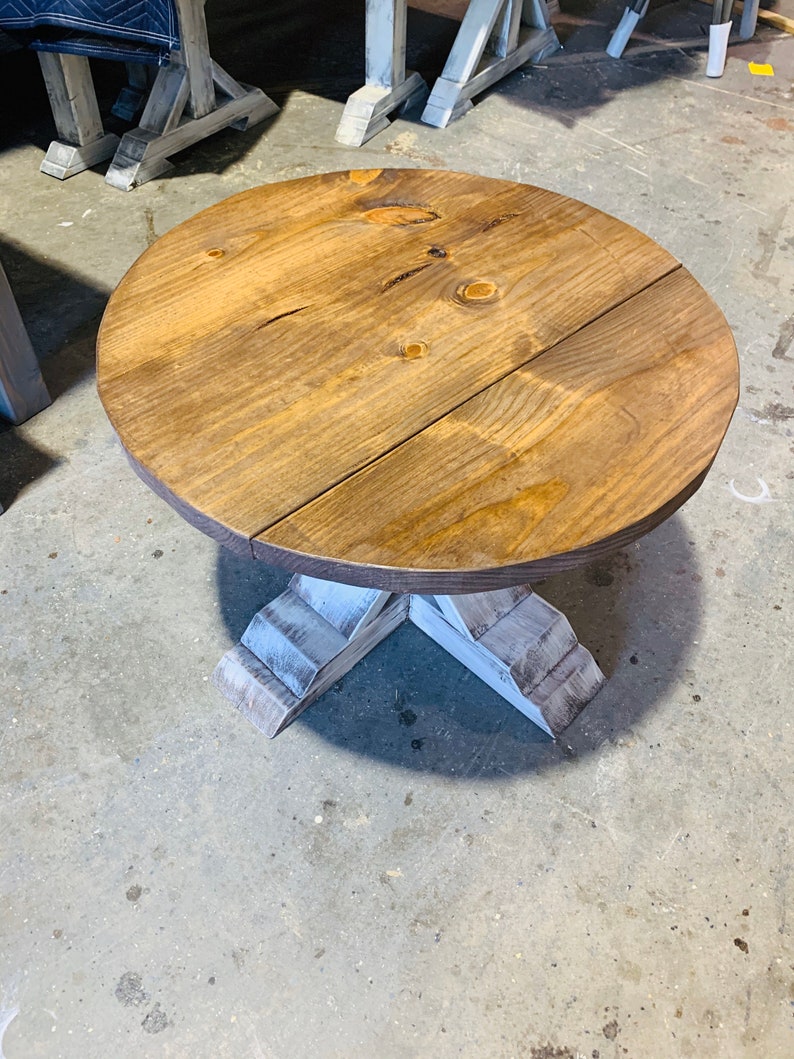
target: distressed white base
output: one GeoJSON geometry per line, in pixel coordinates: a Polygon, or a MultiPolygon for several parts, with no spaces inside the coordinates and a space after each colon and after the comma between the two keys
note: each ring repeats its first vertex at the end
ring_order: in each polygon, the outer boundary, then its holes
{"type": "Polygon", "coordinates": [[[706,75],[710,77],[721,77],[724,71],[730,34],[732,29],[732,21],[720,24],[712,24],[709,28],[709,44],[706,75]]]}
{"type": "Polygon", "coordinates": [[[442,75],[435,82],[421,117],[422,123],[441,128],[460,117],[472,108],[472,99],[525,63],[537,62],[561,48],[554,29],[548,28],[522,30],[518,46],[504,57],[486,57],[472,76],[462,82],[442,75]]]}
{"type": "Polygon", "coordinates": [[[72,144],[57,140],[52,141],[40,166],[40,172],[64,180],[111,158],[114,154],[119,143],[119,136],[108,132],[92,142],[82,145],[72,144]]]}
{"type": "Polygon", "coordinates": [[[393,88],[376,85],[366,85],[349,96],[335,136],[336,141],[347,146],[360,146],[390,125],[390,115],[396,111],[402,111],[424,100],[428,92],[427,85],[417,72],[407,71],[405,80],[393,88]]]}
{"type": "Polygon", "coordinates": [[[589,652],[581,646],[565,616],[525,586],[499,591],[453,596],[394,595],[374,589],[356,588],[298,575],[291,580],[288,590],[254,616],[240,643],[225,654],[213,673],[213,683],[263,732],[273,738],[402,622],[410,620],[548,734],[558,736],[602,687],[605,679],[589,652]]]}
{"type": "MultiPolygon", "coordinates": [[[[106,182],[116,188],[127,191],[168,171],[172,166],[168,158],[210,135],[229,126],[242,130],[270,117],[279,110],[278,106],[258,88],[240,85],[241,93],[234,98],[224,99],[218,96],[215,109],[200,118],[182,116],[174,127],[164,130],[138,127],[123,136],[106,175],[106,182]]],[[[185,100],[176,105],[183,110],[185,100]]]]}

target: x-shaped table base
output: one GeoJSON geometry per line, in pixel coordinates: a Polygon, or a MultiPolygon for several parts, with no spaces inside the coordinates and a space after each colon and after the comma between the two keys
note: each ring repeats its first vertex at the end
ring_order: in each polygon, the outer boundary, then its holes
{"type": "Polygon", "coordinates": [[[591,654],[581,646],[565,616],[525,586],[465,595],[409,595],[349,586],[299,575],[293,577],[287,590],[255,615],[238,644],[224,655],[213,675],[213,683],[267,736],[274,737],[398,626],[410,620],[552,737],[560,734],[606,682],[591,654]]]}

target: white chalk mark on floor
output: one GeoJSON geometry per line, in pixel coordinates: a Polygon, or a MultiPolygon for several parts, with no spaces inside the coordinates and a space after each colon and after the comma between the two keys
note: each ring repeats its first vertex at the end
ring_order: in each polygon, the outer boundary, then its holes
{"type": "Polygon", "coordinates": [[[646,157],[646,151],[626,143],[615,137],[584,122],[580,121],[576,124],[593,132],[598,135],[602,136],[621,147],[642,157],[646,157]]]}
{"type": "Polygon", "coordinates": [[[5,1059],[3,1048],[3,1041],[6,1030],[10,1024],[19,1012],[19,1008],[15,1006],[9,1009],[0,1010],[0,1059],[5,1059]]]}
{"type": "Polygon", "coordinates": [[[757,496],[748,496],[738,491],[735,486],[735,479],[731,480],[728,487],[732,495],[738,499],[748,503],[758,504],[777,501],[771,496],[769,488],[765,481],[761,478],[757,476],[757,481],[762,491],[757,496]]]}

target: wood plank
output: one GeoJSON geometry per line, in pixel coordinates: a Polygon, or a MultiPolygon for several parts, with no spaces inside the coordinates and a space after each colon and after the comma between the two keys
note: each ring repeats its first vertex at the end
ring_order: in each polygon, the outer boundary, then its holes
{"type": "Polygon", "coordinates": [[[98,342],[100,395],[124,445],[174,495],[239,536],[255,536],[421,431],[449,411],[678,266],[669,254],[632,228],[585,205],[540,189],[456,173],[385,171],[361,183],[355,174],[332,174],[251,190],[196,216],[159,240],[132,268],[110,301],[98,342]]]}
{"type": "Polygon", "coordinates": [[[465,82],[471,77],[482,55],[500,12],[507,0],[471,0],[444,67],[442,77],[447,80],[457,82],[465,82]]]}
{"type": "Polygon", "coordinates": [[[559,49],[560,45],[554,29],[550,27],[543,29],[521,28],[517,46],[503,58],[484,56],[471,76],[465,80],[456,80],[448,75],[446,69],[434,84],[421,118],[423,122],[438,127],[445,127],[449,122],[458,118],[472,108],[471,99],[525,63],[532,61],[536,62],[559,49]]]}
{"type": "Polygon", "coordinates": [[[167,158],[217,131],[230,126],[244,128],[275,113],[279,108],[261,90],[249,87],[243,95],[227,99],[209,113],[196,118],[183,116],[177,122],[189,77],[180,81],[176,78],[170,83],[156,82],[152,97],[163,85],[164,97],[156,102],[158,116],[164,119],[163,131],[145,128],[142,121],[139,127],[126,133],[122,138],[106,177],[106,182],[122,190],[128,190],[172,168],[167,158]]]}
{"type": "Polygon", "coordinates": [[[160,135],[173,130],[179,124],[189,97],[190,87],[187,67],[181,63],[172,63],[159,69],[147,100],[138,127],[160,135]]]}
{"type": "Polygon", "coordinates": [[[720,443],[738,396],[738,371],[735,346],[721,314],[690,275],[682,268],[493,386],[367,468],[253,540],[254,555],[324,576],[414,591],[468,591],[524,582],[576,565],[640,535],[674,510],[699,485],[720,443]],[[433,468],[432,489],[428,489],[428,468],[433,468]]]}
{"type": "Polygon", "coordinates": [[[390,89],[395,88],[405,80],[406,25],[406,0],[366,0],[366,28],[365,67],[367,84],[390,89]]]}
{"type": "Polygon", "coordinates": [[[298,575],[291,580],[290,587],[293,593],[301,598],[337,630],[348,639],[353,639],[380,611],[389,599],[392,593],[371,589],[363,589],[350,586],[298,575]]]}
{"type": "Polygon", "coordinates": [[[178,13],[181,44],[180,60],[186,64],[189,75],[189,114],[195,118],[202,118],[214,110],[216,106],[212,69],[204,9],[204,0],[174,0],[178,13]]]}
{"type": "Polygon", "coordinates": [[[241,643],[267,664],[270,669],[293,694],[300,696],[307,692],[322,669],[347,646],[347,639],[290,589],[256,613],[241,638],[241,643]]]}
{"type": "Polygon", "coordinates": [[[491,628],[506,615],[512,611],[521,601],[532,594],[530,585],[517,585],[501,590],[451,596],[436,596],[436,603],[444,616],[459,632],[473,640],[478,640],[491,628]]]}
{"type": "Polygon", "coordinates": [[[84,56],[58,53],[37,52],[59,138],[75,145],[84,146],[102,138],[104,133],[88,59],[84,56]]]}

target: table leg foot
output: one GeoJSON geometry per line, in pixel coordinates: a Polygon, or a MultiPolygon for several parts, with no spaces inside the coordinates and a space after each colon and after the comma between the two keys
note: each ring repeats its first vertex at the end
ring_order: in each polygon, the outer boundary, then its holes
{"type": "Polygon", "coordinates": [[[346,146],[360,146],[389,125],[391,113],[396,110],[404,110],[424,99],[428,91],[427,85],[417,72],[408,71],[406,79],[394,87],[384,87],[372,84],[364,86],[349,96],[335,136],[336,141],[346,146]]]}
{"type": "Polygon", "coordinates": [[[528,585],[521,588],[463,596],[412,597],[409,618],[421,629],[548,734],[556,737],[569,725],[606,682],[592,655],[577,640],[574,632],[564,615],[531,591],[528,585]]]}
{"type": "Polygon", "coordinates": [[[214,62],[210,61],[214,99],[213,108],[200,116],[190,114],[191,76],[188,68],[175,61],[159,71],[138,127],[123,136],[105,178],[107,183],[121,190],[130,190],[172,168],[168,158],[210,135],[229,126],[239,130],[246,129],[271,116],[280,109],[261,89],[237,82],[214,62]]]}
{"type": "Polygon", "coordinates": [[[560,48],[559,41],[544,12],[538,18],[538,25],[530,27],[514,27],[513,39],[505,39],[497,54],[486,57],[487,34],[493,27],[499,5],[494,6],[483,25],[479,20],[483,17],[471,3],[444,69],[434,84],[421,118],[424,123],[437,127],[444,127],[471,109],[471,99],[525,63],[536,62],[560,48]]]}
{"type": "Polygon", "coordinates": [[[52,141],[40,166],[40,172],[64,180],[104,161],[113,156],[119,143],[119,136],[108,132],[93,142],[81,145],[68,143],[57,140],[52,141]]]}
{"type": "Polygon", "coordinates": [[[409,619],[549,735],[558,736],[603,686],[605,679],[590,653],[580,645],[565,616],[525,586],[490,592],[452,596],[396,595],[296,575],[286,591],[256,614],[238,644],[225,654],[213,673],[213,683],[256,727],[273,738],[399,625],[409,619]]]}
{"type": "Polygon", "coordinates": [[[243,713],[253,724],[271,738],[280,732],[382,640],[408,618],[409,596],[335,584],[297,575],[286,591],[256,614],[238,644],[224,655],[213,674],[213,682],[243,713]]]}

